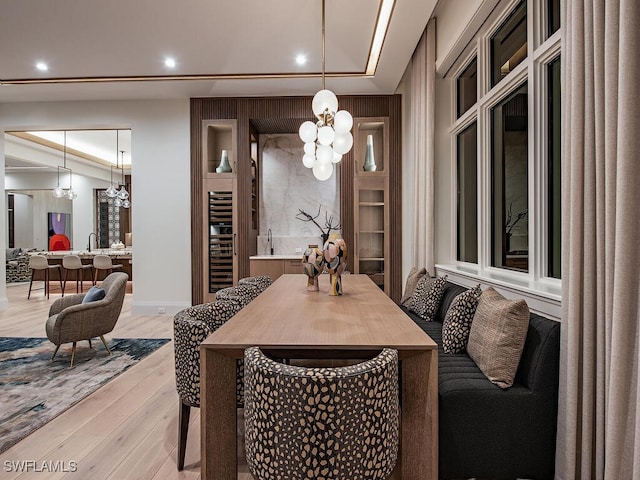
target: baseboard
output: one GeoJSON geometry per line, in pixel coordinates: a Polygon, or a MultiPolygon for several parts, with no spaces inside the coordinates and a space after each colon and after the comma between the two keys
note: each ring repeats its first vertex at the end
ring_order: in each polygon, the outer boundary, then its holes
{"type": "Polygon", "coordinates": [[[191,305],[186,303],[168,302],[169,303],[153,302],[134,302],[132,303],[131,310],[132,314],[137,315],[163,315],[172,316],[191,305]]]}

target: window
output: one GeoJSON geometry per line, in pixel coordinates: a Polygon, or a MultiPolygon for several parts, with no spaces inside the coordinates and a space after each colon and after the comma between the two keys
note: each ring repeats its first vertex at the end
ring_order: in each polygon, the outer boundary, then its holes
{"type": "Polygon", "coordinates": [[[561,69],[560,58],[558,57],[547,65],[548,84],[548,97],[547,116],[548,140],[548,195],[547,199],[548,225],[548,243],[547,247],[548,257],[548,277],[561,278],[561,142],[561,124],[560,75],[561,69]]]}
{"type": "Polygon", "coordinates": [[[475,122],[457,135],[457,216],[458,220],[457,229],[457,260],[472,263],[478,263],[477,181],[477,124],[475,122]]]}
{"type": "Polygon", "coordinates": [[[527,33],[526,10],[527,6],[526,1],[522,1],[513,12],[502,24],[491,38],[491,87],[495,86],[500,80],[508,74],[527,57],[527,33]]]}
{"type": "Polygon", "coordinates": [[[457,79],[457,116],[458,118],[477,102],[477,60],[474,56],[474,58],[457,79]]]}
{"type": "Polygon", "coordinates": [[[547,27],[548,29],[547,33],[547,37],[551,36],[554,33],[560,28],[560,0],[547,0],[547,7],[548,23],[547,27]]]}
{"type": "Polygon", "coordinates": [[[528,271],[528,166],[527,85],[525,84],[507,98],[491,109],[492,152],[491,161],[492,237],[491,235],[492,266],[524,271],[528,271]]]}

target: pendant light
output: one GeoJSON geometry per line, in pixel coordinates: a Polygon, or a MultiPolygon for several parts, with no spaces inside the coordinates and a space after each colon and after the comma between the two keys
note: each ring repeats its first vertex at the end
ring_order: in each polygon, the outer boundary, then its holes
{"type": "MultiPolygon", "coordinates": [[[[113,184],[113,164],[110,167],[110,185],[105,192],[108,198],[115,198],[118,193],[117,188],[113,184]]],[[[117,167],[118,160],[119,142],[119,132],[120,131],[116,130],[116,169],[117,167]]]]}
{"type": "Polygon", "coordinates": [[[325,0],[322,0],[322,90],[318,91],[312,100],[312,110],[318,120],[315,124],[310,121],[304,122],[299,129],[299,136],[305,143],[303,161],[304,166],[312,169],[315,177],[319,180],[324,181],[331,177],[333,170],[333,164],[340,162],[343,155],[350,151],[354,142],[351,132],[353,121],[351,114],[345,110],[338,110],[338,101],[336,95],[330,90],[326,89],[325,82],[325,0]]]}
{"type": "Polygon", "coordinates": [[[122,201],[122,207],[129,208],[131,204],[129,200],[129,194],[126,189],[126,185],[124,171],[124,151],[121,151],[121,163],[122,185],[121,189],[116,196],[122,201]]]}
{"type": "Polygon", "coordinates": [[[68,132],[64,131],[63,150],[63,166],[57,166],[57,185],[52,192],[54,197],[58,198],[62,198],[66,197],[70,200],[75,200],[78,196],[76,192],[72,188],[72,170],[66,167],[66,136],[68,132]],[[66,192],[60,185],[60,169],[67,170],[69,173],[69,188],[66,192]]]}

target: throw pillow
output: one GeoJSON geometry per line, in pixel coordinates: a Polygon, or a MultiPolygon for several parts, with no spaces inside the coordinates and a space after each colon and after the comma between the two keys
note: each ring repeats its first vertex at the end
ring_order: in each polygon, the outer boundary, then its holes
{"type": "Polygon", "coordinates": [[[444,318],[442,330],[442,341],[444,353],[461,353],[466,350],[470,330],[473,319],[482,291],[479,283],[476,287],[465,291],[456,296],[452,302],[444,318]]]}
{"type": "Polygon", "coordinates": [[[408,276],[406,282],[404,293],[400,301],[400,305],[408,306],[408,302],[411,298],[415,290],[417,284],[420,279],[426,275],[429,276],[425,268],[419,270],[415,267],[412,267],[408,276]]]}
{"type": "Polygon", "coordinates": [[[102,288],[93,285],[85,295],[82,301],[82,304],[88,303],[104,299],[106,295],[106,291],[102,288]]]}
{"type": "Polygon", "coordinates": [[[490,381],[502,388],[512,387],[526,338],[530,316],[528,306],[524,300],[508,300],[492,288],[487,288],[480,297],[471,326],[467,348],[467,352],[490,381]]]}
{"type": "Polygon", "coordinates": [[[418,281],[410,303],[409,309],[417,314],[423,319],[428,321],[432,321],[439,306],[446,284],[447,276],[441,277],[430,277],[426,275],[418,281]]]}

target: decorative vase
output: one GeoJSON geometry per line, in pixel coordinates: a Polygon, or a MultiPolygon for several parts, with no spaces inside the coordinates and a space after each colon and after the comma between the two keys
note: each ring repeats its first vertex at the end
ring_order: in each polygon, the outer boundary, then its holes
{"type": "Polygon", "coordinates": [[[367,137],[367,143],[366,148],[365,159],[363,169],[365,171],[372,171],[370,172],[376,171],[377,166],[376,166],[375,162],[373,144],[373,134],[369,134],[367,137]]]}
{"type": "Polygon", "coordinates": [[[319,291],[318,279],[318,275],[321,274],[324,269],[325,261],[322,250],[318,249],[318,245],[309,245],[305,251],[302,258],[303,271],[308,276],[307,287],[307,291],[319,291]]]}
{"type": "Polygon", "coordinates": [[[228,155],[228,151],[226,150],[222,150],[220,163],[216,170],[217,173],[231,172],[233,170],[232,169],[229,163],[228,155]]]}
{"type": "Polygon", "coordinates": [[[341,275],[346,268],[347,262],[347,248],[346,243],[340,234],[332,234],[325,243],[323,250],[326,269],[330,276],[330,286],[329,295],[342,295],[341,275]]]}

